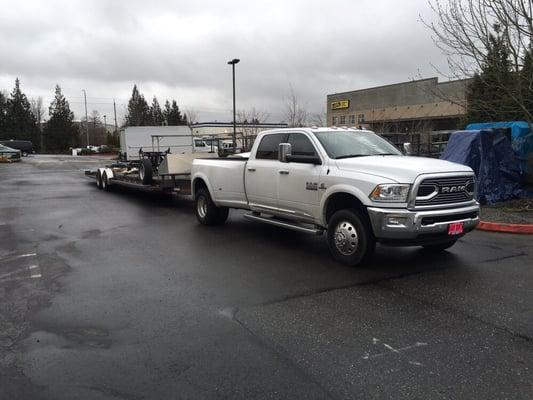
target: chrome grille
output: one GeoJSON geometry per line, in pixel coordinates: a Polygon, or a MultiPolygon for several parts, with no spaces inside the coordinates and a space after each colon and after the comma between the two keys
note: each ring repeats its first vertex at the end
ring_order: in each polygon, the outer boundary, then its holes
{"type": "Polygon", "coordinates": [[[418,189],[415,204],[417,206],[424,206],[460,203],[470,201],[474,199],[475,183],[474,177],[470,176],[456,176],[458,177],[427,178],[422,181],[418,189]]]}

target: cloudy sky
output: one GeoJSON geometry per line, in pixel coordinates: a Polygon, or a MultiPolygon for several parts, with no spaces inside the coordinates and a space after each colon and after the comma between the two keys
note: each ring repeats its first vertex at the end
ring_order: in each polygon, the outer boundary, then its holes
{"type": "Polygon", "coordinates": [[[226,62],[234,57],[242,60],[237,66],[237,109],[256,108],[270,115],[269,121],[283,120],[283,102],[291,86],[310,112],[325,112],[326,94],[409,80],[420,76],[436,76],[432,64],[445,67],[444,57],[434,46],[428,31],[420,21],[420,16],[429,21],[434,18],[425,0],[409,0],[251,1],[195,0],[191,1],[101,0],[84,1],[70,0],[0,0],[0,90],[11,92],[15,77],[20,77],[23,89],[31,99],[42,95],[46,108],[53,95],[54,85],[59,83],[78,119],[83,113],[83,89],[87,89],[89,113],[94,108],[102,114],[112,115],[112,101],[116,99],[119,124],[135,82],[149,101],[155,94],[162,104],[166,98],[175,98],[182,109],[196,109],[201,121],[231,121],[231,68],[226,62]]]}

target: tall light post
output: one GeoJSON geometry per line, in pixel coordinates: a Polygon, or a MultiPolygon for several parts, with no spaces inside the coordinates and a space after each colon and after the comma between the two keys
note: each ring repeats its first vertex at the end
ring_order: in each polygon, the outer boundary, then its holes
{"type": "Polygon", "coordinates": [[[237,59],[234,59],[228,62],[229,65],[232,65],[233,88],[233,151],[235,154],[236,150],[236,110],[235,89],[235,65],[241,60],[237,59]]]}
{"type": "Polygon", "coordinates": [[[84,94],[85,111],[86,121],[86,134],[87,146],[89,146],[89,132],[88,121],[87,104],[86,91],[85,89],[81,89],[84,94]]]}
{"type": "Polygon", "coordinates": [[[107,136],[107,126],[106,119],[106,115],[103,115],[104,121],[104,135],[107,136]]]}

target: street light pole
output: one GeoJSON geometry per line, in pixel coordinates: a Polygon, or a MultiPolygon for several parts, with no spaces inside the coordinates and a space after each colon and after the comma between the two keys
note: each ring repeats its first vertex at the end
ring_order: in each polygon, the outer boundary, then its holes
{"type": "Polygon", "coordinates": [[[235,88],[235,65],[241,60],[237,59],[234,59],[228,62],[229,65],[232,65],[233,90],[233,153],[237,152],[236,151],[236,109],[235,88]]]}
{"type": "Polygon", "coordinates": [[[83,89],[82,90],[84,94],[85,111],[86,121],[86,134],[87,146],[89,146],[89,132],[88,121],[87,104],[86,91],[87,90],[83,89]]]}
{"type": "Polygon", "coordinates": [[[107,128],[106,119],[106,115],[103,115],[104,121],[104,135],[107,136],[107,128]]]}

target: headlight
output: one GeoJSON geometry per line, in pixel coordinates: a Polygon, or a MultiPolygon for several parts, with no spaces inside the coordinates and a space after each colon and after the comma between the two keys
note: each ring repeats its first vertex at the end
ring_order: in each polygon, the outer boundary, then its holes
{"type": "Polygon", "coordinates": [[[410,184],[382,184],[375,187],[375,188],[370,195],[370,199],[377,202],[398,202],[402,203],[407,202],[407,200],[410,188],[410,184]]]}

